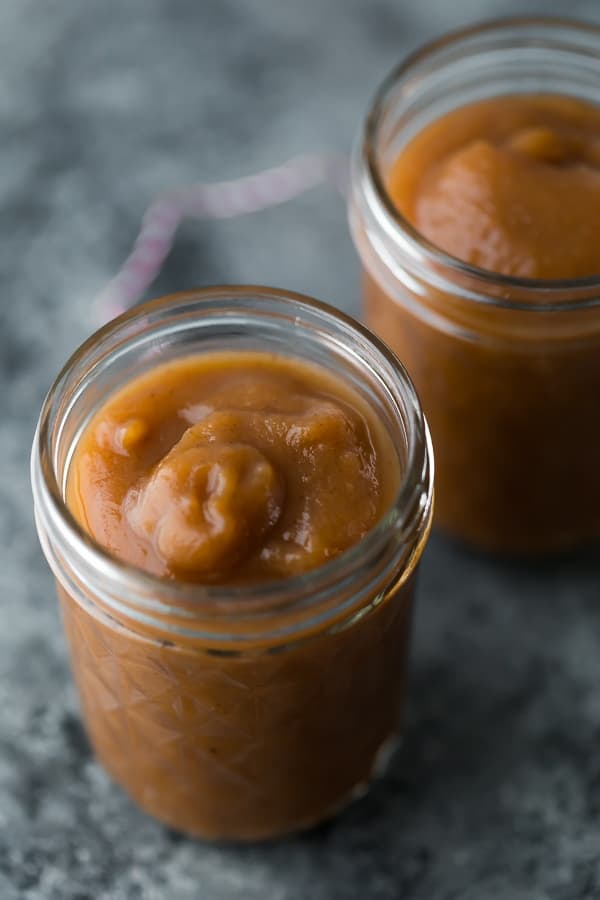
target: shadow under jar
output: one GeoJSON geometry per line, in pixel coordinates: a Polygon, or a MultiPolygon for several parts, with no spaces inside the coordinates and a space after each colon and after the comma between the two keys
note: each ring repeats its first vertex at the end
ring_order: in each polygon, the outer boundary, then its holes
{"type": "Polygon", "coordinates": [[[33,447],[32,474],[36,521],[43,550],[55,575],[74,672],[89,736],[102,764],[144,810],[177,829],[206,838],[243,840],[273,837],[315,824],[336,811],[366,786],[396,737],[404,695],[416,570],[430,527],[432,503],[432,464],[427,427],[410,380],[394,355],[366,330],[338,312],[307,298],[264,288],[226,287],[179,295],[146,304],[114,321],[89,339],[68,362],[45,401],[33,447]],[[391,502],[375,526],[350,549],[312,571],[267,582],[207,585],[153,575],[111,555],[81,527],[66,502],[70,464],[93,416],[119,389],[163,363],[225,351],[229,354],[266,353],[321,368],[359,395],[389,436],[400,474],[391,502]]]}
{"type": "MultiPolygon", "coordinates": [[[[539,208],[551,209],[543,222],[527,221],[527,203],[506,203],[507,189],[516,190],[509,176],[496,194],[510,228],[511,216],[529,241],[549,231],[560,236],[549,246],[537,247],[551,270],[561,271],[569,242],[572,255],[581,255],[582,245],[572,235],[570,214],[587,244],[587,270],[575,277],[539,277],[528,274],[527,260],[511,272],[494,271],[486,263],[465,261],[458,249],[470,239],[470,221],[460,220],[466,203],[468,216],[479,201],[466,197],[467,189],[455,191],[455,206],[433,221],[453,248],[445,251],[423,235],[411,217],[400,211],[395,192],[403,178],[407,184],[446,141],[450,154],[460,149],[461,129],[473,143],[469,152],[487,178],[500,178],[493,138],[501,134],[503,116],[520,118],[512,107],[535,109],[588,121],[587,150],[600,161],[600,30],[595,26],[550,20],[507,20],[458,32],[419,51],[389,77],[378,91],[354,157],[349,212],[352,232],[364,268],[364,304],[366,323],[398,353],[413,378],[430,425],[436,456],[436,523],[445,531],[473,545],[495,552],[523,554],[562,551],[600,537],[600,415],[600,229],[600,167],[591,165],[585,170],[595,193],[586,198],[587,212],[559,210],[551,185],[568,176],[563,168],[536,197],[539,208]],[[558,223],[564,220],[564,247],[558,223]]],[[[548,161],[562,168],[547,129],[525,127],[505,154],[548,154],[548,161]]],[[[543,176],[537,159],[521,157],[525,193],[543,176]]],[[[487,218],[480,233],[493,254],[498,233],[487,218]]],[[[481,203],[476,215],[489,216],[490,207],[481,203]]],[[[455,155],[450,165],[461,166],[466,158],[455,155]]],[[[575,179],[584,171],[575,159],[575,179]]],[[[437,180],[446,191],[450,182],[437,180]]]]}

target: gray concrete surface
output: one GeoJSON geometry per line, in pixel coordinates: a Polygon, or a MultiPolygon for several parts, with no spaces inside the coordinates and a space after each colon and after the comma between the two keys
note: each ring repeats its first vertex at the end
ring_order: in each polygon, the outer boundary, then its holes
{"type": "MultiPolygon", "coordinates": [[[[50,576],[34,536],[26,459],[43,393],[66,356],[94,327],[92,301],[128,251],[144,209],[157,189],[196,179],[228,178],[277,162],[304,150],[346,150],[375,85],[390,66],[420,41],[467,20],[533,10],[600,19],[599,0],[564,0],[532,6],[513,0],[301,0],[87,0],[4,0],[0,6],[0,840],[0,900],[472,900],[581,900],[600,896],[600,560],[590,554],[534,566],[493,563],[435,537],[423,565],[409,724],[402,752],[389,776],[333,825],[294,841],[243,849],[203,846],[169,832],[137,812],[93,761],[80,723],[50,576]]],[[[219,281],[255,281],[306,291],[357,312],[357,268],[340,200],[324,187],[285,207],[226,224],[187,224],[152,294],[219,281]]]]}

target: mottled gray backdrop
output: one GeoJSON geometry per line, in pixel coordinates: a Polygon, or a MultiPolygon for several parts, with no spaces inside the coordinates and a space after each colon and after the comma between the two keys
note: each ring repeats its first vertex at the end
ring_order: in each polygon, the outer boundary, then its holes
{"type": "MultiPolygon", "coordinates": [[[[75,0],[0,0],[0,692],[0,900],[451,900],[571,900],[600,897],[600,561],[590,555],[536,566],[491,563],[434,538],[425,558],[418,620],[410,724],[403,752],[390,776],[334,825],[302,838],[262,848],[235,849],[201,846],[169,832],[139,814],[93,762],[79,720],[51,582],[33,532],[27,462],[34,421],[44,393],[65,356],[93,329],[92,301],[127,253],[145,207],[158,189],[184,182],[235,177],[304,151],[330,149],[346,152],[375,86],[391,65],[419,42],[469,20],[532,10],[600,19],[600,0],[548,0],[535,6],[512,0],[75,0]]],[[[357,312],[357,269],[340,199],[324,187],[283,208],[225,224],[187,224],[153,294],[224,280],[262,282],[303,290],[357,312]]]]}

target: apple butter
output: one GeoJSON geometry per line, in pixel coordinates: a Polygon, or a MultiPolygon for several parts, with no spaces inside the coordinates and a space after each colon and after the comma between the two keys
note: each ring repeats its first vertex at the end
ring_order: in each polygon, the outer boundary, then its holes
{"type": "Polygon", "coordinates": [[[363,146],[355,167],[350,213],[355,239],[365,267],[364,296],[366,322],[395,349],[413,377],[431,427],[436,457],[436,522],[441,528],[471,544],[497,553],[555,553],[600,537],[600,484],[596,472],[600,446],[600,421],[597,414],[600,374],[600,109],[588,96],[589,83],[581,74],[589,63],[600,78],[600,31],[582,26],[526,20],[481,26],[441,40],[417,55],[384,84],[369,118],[363,146]],[[522,92],[535,76],[548,93],[522,92]],[[460,102],[476,93],[480,99],[460,102]]]}
{"type": "Polygon", "coordinates": [[[56,577],[73,670],[91,743],[103,765],[142,808],[170,826],[207,839],[252,840],[273,837],[316,824],[362,792],[385,761],[398,731],[404,696],[416,571],[429,529],[432,505],[432,466],[426,425],[409,379],[394,356],[365,329],[317,302],[260,288],[217,288],[147,304],[109,326],[81,348],[53,388],[42,412],[32,461],[37,530],[56,577]]]}

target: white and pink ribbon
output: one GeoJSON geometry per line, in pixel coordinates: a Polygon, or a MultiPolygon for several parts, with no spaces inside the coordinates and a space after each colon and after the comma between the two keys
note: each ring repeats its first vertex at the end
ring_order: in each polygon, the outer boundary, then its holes
{"type": "Polygon", "coordinates": [[[159,274],[173,245],[178,227],[185,218],[222,219],[237,217],[285,203],[322,183],[329,183],[343,195],[347,191],[348,163],[344,157],[326,154],[306,155],[296,157],[281,165],[238,179],[209,184],[192,184],[158,195],[143,217],[141,228],[131,253],[116,276],[111,280],[98,299],[97,306],[101,320],[107,321],[123,312],[140,299],[159,274]]]}

